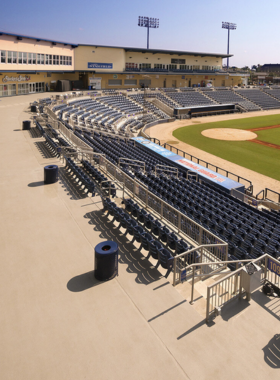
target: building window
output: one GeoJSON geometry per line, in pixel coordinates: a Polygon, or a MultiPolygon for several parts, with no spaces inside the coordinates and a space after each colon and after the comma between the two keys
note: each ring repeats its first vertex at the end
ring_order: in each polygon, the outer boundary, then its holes
{"type": "Polygon", "coordinates": [[[59,55],[53,55],[53,65],[59,65],[59,55]]]}
{"type": "Polygon", "coordinates": [[[70,55],[69,60],[70,61],[68,61],[70,66],[72,66],[72,57],[70,55]]]}
{"type": "Polygon", "coordinates": [[[143,63],[139,65],[141,69],[150,69],[151,68],[151,64],[147,63],[143,63]]]}
{"type": "Polygon", "coordinates": [[[28,64],[36,64],[36,53],[28,53],[28,64]]]}
{"type": "Polygon", "coordinates": [[[8,85],[6,84],[2,85],[0,85],[0,97],[5,96],[9,96],[16,95],[16,84],[10,84],[8,85]]]}
{"type": "Polygon", "coordinates": [[[202,68],[202,70],[212,70],[212,67],[211,66],[203,65],[202,68]]]}
{"type": "Polygon", "coordinates": [[[28,53],[24,52],[22,58],[22,62],[23,64],[27,64],[27,54],[28,53]]]}
{"type": "Polygon", "coordinates": [[[8,51],[8,61],[7,63],[17,64],[17,52],[12,51],[8,51]]]}
{"type": "Polygon", "coordinates": [[[174,64],[185,64],[185,59],[171,59],[171,63],[174,64]]]}
{"type": "Polygon", "coordinates": [[[52,65],[52,55],[48,54],[46,54],[45,64],[48,65],[52,65]]]}
{"type": "Polygon", "coordinates": [[[37,64],[44,64],[44,54],[37,54],[37,64]]]}
{"type": "Polygon", "coordinates": [[[159,69],[165,69],[165,65],[163,64],[154,64],[154,68],[159,69]]]}
{"type": "Polygon", "coordinates": [[[108,81],[108,85],[111,86],[121,86],[122,84],[122,80],[120,79],[109,79],[108,81]]]}
{"type": "Polygon", "coordinates": [[[71,57],[64,56],[60,56],[60,65],[68,65],[68,58],[69,58],[71,57]]]}
{"type": "Polygon", "coordinates": [[[149,79],[139,79],[139,86],[142,87],[149,87],[151,84],[151,80],[149,79]]]}
{"type": "Polygon", "coordinates": [[[200,70],[200,65],[193,65],[193,70],[200,70]]]}
{"type": "Polygon", "coordinates": [[[124,85],[131,86],[136,86],[137,84],[137,80],[135,79],[125,79],[124,81],[124,85]]]}
{"type": "Polygon", "coordinates": [[[1,50],[1,63],[6,63],[6,51],[1,50]]]}
{"type": "Polygon", "coordinates": [[[29,85],[28,83],[24,83],[20,84],[19,82],[18,87],[18,95],[28,94],[29,92],[29,85]]]}
{"type": "Polygon", "coordinates": [[[180,70],[190,70],[189,65],[180,65],[179,68],[180,66],[180,70]]]}
{"type": "Polygon", "coordinates": [[[177,65],[171,64],[169,66],[169,70],[176,70],[177,69],[177,65]]]}
{"type": "Polygon", "coordinates": [[[27,53],[23,52],[18,52],[18,64],[27,64],[27,53]]]}
{"type": "Polygon", "coordinates": [[[137,68],[136,69],[138,68],[138,64],[137,63],[133,63],[129,62],[129,64],[127,61],[126,66],[126,68],[129,69],[137,68]]]}

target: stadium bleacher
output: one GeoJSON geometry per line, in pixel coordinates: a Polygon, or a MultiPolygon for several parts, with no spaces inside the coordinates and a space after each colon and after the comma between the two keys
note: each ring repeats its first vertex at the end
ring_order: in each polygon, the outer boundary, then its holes
{"type": "Polygon", "coordinates": [[[264,110],[275,109],[280,108],[280,101],[277,100],[268,95],[269,94],[265,92],[258,89],[239,89],[241,90],[236,90],[236,92],[256,104],[264,110]]]}
{"type": "MultiPolygon", "coordinates": [[[[200,183],[186,178],[186,170],[178,169],[178,176],[168,175],[158,169],[160,165],[172,165],[163,157],[154,152],[150,152],[140,145],[135,145],[133,140],[118,138],[105,134],[100,130],[84,130],[77,125],[73,129],[68,122],[71,117],[92,124],[105,126],[110,131],[108,122],[118,116],[126,116],[115,131],[124,134],[128,131],[137,131],[147,123],[167,116],[144,98],[144,94],[131,94],[127,97],[113,93],[96,99],[78,99],[68,104],[56,105],[51,109],[61,116],[66,127],[74,130],[74,134],[96,153],[103,155],[127,175],[143,184],[151,193],[219,238],[228,243],[229,260],[255,259],[266,253],[276,258],[280,256],[280,218],[278,212],[261,211],[237,199],[208,183],[204,182],[200,183]],[[135,161],[145,163],[145,172],[141,166],[133,165],[135,161]],[[144,106],[151,112],[144,115],[142,111],[144,106]],[[128,117],[128,112],[135,114],[128,117]]],[[[177,247],[180,239],[159,220],[151,215],[147,216],[136,201],[125,201],[126,214],[109,200],[103,200],[104,207],[115,220],[119,220],[123,228],[141,242],[141,247],[145,248],[153,258],[158,258],[161,265],[167,270],[168,275],[172,269],[172,259],[178,252],[177,247]],[[166,246],[162,245],[166,239],[166,246]]],[[[171,105],[179,103],[183,106],[194,104],[234,103],[242,106],[247,110],[259,109],[265,107],[266,102],[272,99],[271,108],[275,107],[275,103],[279,90],[275,89],[264,92],[259,90],[248,90],[215,89],[207,92],[207,97],[199,89],[181,89],[176,91],[169,89],[168,93],[154,92],[148,95],[171,105]],[[243,96],[259,104],[244,100],[243,96]],[[266,93],[275,94],[274,98],[266,93]]],[[[80,183],[94,194],[95,188],[91,181],[101,184],[102,173],[97,173],[95,168],[85,161],[76,163],[68,158],[66,167],[78,178],[80,183]],[[81,164],[86,172],[81,171],[81,164]]],[[[61,148],[70,144],[49,125],[44,129],[37,122],[37,127],[46,138],[46,142],[53,151],[60,155],[61,148]]],[[[236,265],[229,265],[230,269],[234,270],[236,265]]],[[[116,188],[112,187],[114,196],[116,195],[116,188]]]]}

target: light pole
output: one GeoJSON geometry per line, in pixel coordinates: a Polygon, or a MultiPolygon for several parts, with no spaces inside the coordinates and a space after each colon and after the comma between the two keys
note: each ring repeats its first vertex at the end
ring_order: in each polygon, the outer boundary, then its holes
{"type": "MultiPolygon", "coordinates": [[[[237,27],[237,25],[233,23],[226,22],[222,22],[222,28],[227,29],[228,31],[228,37],[227,52],[228,56],[229,54],[229,44],[230,34],[230,30],[235,30],[237,27]]],[[[227,57],[227,69],[229,69],[229,57],[227,57]]]]}
{"type": "MultiPolygon", "coordinates": [[[[144,99],[143,104],[143,120],[145,123],[147,119],[148,109],[148,104],[147,97],[148,99],[147,91],[147,87],[144,83],[144,92],[143,101],[144,99]]],[[[143,75],[144,78],[152,78],[148,75],[143,75]]]]}
{"type": "Polygon", "coordinates": [[[138,26],[142,27],[146,27],[147,29],[147,49],[149,49],[149,29],[152,28],[159,28],[159,19],[155,18],[154,18],[139,16],[138,19],[138,26]]]}

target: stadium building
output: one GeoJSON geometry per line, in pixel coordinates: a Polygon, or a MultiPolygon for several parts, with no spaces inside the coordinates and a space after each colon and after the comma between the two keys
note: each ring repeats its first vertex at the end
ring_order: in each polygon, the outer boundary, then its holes
{"type": "Polygon", "coordinates": [[[0,96],[9,96],[48,91],[56,89],[57,81],[66,80],[71,82],[71,90],[79,87],[86,89],[90,87],[96,89],[137,88],[145,86],[152,87],[200,87],[211,86],[220,87],[239,86],[246,82],[246,73],[236,72],[229,72],[222,70],[222,60],[232,55],[209,53],[135,48],[75,44],[9,33],[0,32],[0,41],[1,60],[0,65],[0,96]]]}

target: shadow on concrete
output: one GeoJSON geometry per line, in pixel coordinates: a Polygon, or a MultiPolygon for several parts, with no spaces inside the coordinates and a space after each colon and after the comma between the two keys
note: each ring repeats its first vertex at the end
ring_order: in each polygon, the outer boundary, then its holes
{"type": "Polygon", "coordinates": [[[60,167],[59,170],[59,182],[67,193],[70,197],[70,199],[75,200],[83,199],[88,197],[87,193],[84,190],[78,183],[74,177],[69,174],[65,168],[66,167],[60,167]]]}
{"type": "Polygon", "coordinates": [[[257,304],[263,308],[274,317],[280,321],[280,298],[278,297],[271,297],[264,294],[261,289],[259,289],[251,295],[252,300],[254,300],[257,304]]]}
{"type": "Polygon", "coordinates": [[[274,336],[263,349],[264,355],[264,360],[271,368],[278,369],[280,368],[280,334],[275,334],[274,336]]]}
{"type": "Polygon", "coordinates": [[[170,285],[170,282],[167,282],[153,289],[154,290],[156,290],[163,287],[167,285],[170,285]]]}
{"type": "Polygon", "coordinates": [[[238,297],[236,298],[227,304],[222,307],[221,312],[221,316],[224,321],[228,321],[232,318],[236,316],[237,314],[241,313],[250,306],[250,303],[245,299],[239,299],[238,297]]]}
{"type": "Polygon", "coordinates": [[[192,327],[191,328],[181,335],[177,337],[177,340],[179,340],[183,338],[189,334],[193,332],[201,327],[205,326],[207,327],[211,327],[215,325],[215,322],[212,320],[208,321],[210,322],[208,323],[207,324],[205,319],[203,320],[192,327]]]}
{"type": "Polygon", "coordinates": [[[12,131],[22,131],[22,129],[15,129],[12,131]]]}
{"type": "Polygon", "coordinates": [[[151,322],[156,319],[162,316],[168,312],[176,308],[182,304],[187,302],[188,301],[184,300],[179,303],[167,309],[161,313],[155,316],[148,320],[148,322],[151,322]]]}
{"type": "MultiPolygon", "coordinates": [[[[135,281],[139,284],[146,285],[150,284],[162,278],[161,274],[151,263],[128,238],[124,236],[123,229],[118,227],[113,223],[103,214],[102,210],[90,212],[84,215],[84,218],[88,219],[88,223],[93,226],[94,231],[96,231],[100,233],[99,237],[102,239],[115,241],[119,247],[119,263],[126,265],[126,272],[136,275],[135,281]]],[[[136,243],[139,247],[139,243],[136,243]]]]}
{"type": "Polygon", "coordinates": [[[34,127],[30,129],[29,132],[30,136],[33,138],[39,138],[43,136],[41,134],[36,127],[34,127]]]}
{"type": "Polygon", "coordinates": [[[44,185],[44,181],[36,181],[38,182],[33,182],[28,184],[28,187],[36,187],[43,186],[44,185]]]}
{"type": "Polygon", "coordinates": [[[55,153],[51,152],[47,147],[44,141],[39,141],[34,143],[43,157],[44,158],[52,158],[57,157],[55,153]]]}
{"type": "Polygon", "coordinates": [[[94,271],[90,271],[90,272],[85,273],[74,277],[68,281],[67,285],[67,289],[72,292],[80,292],[91,288],[100,284],[102,283],[94,277],[94,271]]]}

